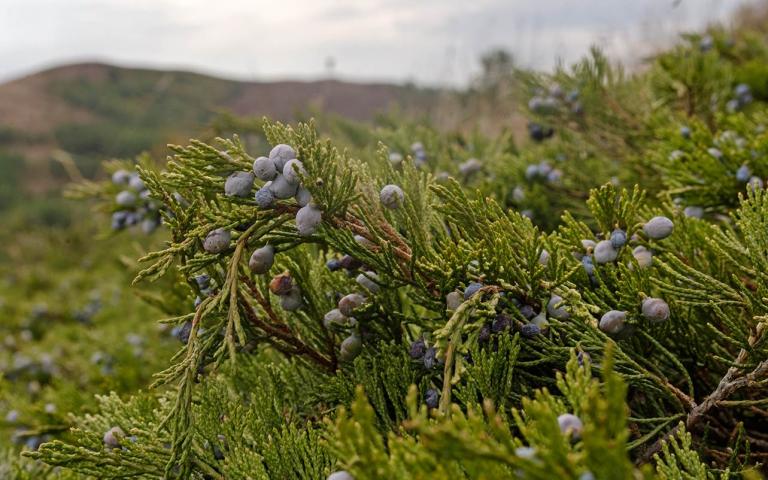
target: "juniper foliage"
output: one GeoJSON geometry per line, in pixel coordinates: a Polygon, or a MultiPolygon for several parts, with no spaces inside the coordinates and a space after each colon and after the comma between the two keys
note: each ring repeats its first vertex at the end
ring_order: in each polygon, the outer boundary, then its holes
{"type": "MultiPolygon", "coordinates": [[[[370,131],[336,127],[337,141],[323,137],[312,122],[290,126],[263,120],[266,144],[251,150],[236,136],[174,147],[164,167],[143,158],[136,167],[167,233],[163,246],[143,256],[136,285],[165,284],[164,292],[144,295],[170,316],[162,322],[190,332],[149,392],[99,397],[96,412],[71,417],[72,430],[24,455],[48,464],[100,478],[320,478],[341,469],[357,478],[729,478],[759,470],[765,457],[768,293],[768,201],[763,186],[768,170],[765,129],[766,99],[755,64],[768,60],[763,38],[713,30],[712,43],[694,35],[656,58],[649,72],[630,75],[613,66],[597,51],[570,70],[560,69],[552,76],[513,72],[539,100],[529,103],[532,119],[557,133],[518,149],[506,134],[487,139],[478,134],[453,136],[407,122],[370,131]],[[298,202],[290,197],[263,208],[254,199],[226,196],[223,185],[228,174],[249,171],[255,159],[281,143],[292,146],[305,171],[295,171],[322,217],[318,229],[297,229],[298,202]],[[247,265],[251,252],[269,244],[277,256],[268,274],[253,274],[247,265]],[[664,322],[646,318],[641,305],[647,298],[662,298],[672,313],[664,322]],[[384,185],[400,185],[405,200],[400,208],[383,208],[378,195],[384,185]],[[671,236],[649,235],[643,225],[661,215],[675,225],[671,236]],[[215,253],[204,247],[206,236],[218,228],[230,233],[229,242],[215,253]],[[104,433],[118,426],[117,449],[105,444],[104,433]],[[626,232],[626,245],[610,243],[615,230],[626,232]],[[323,321],[337,305],[344,314],[339,321],[323,321]],[[339,300],[347,294],[361,295],[351,308],[339,300]],[[611,328],[603,321],[609,312],[622,312],[611,328]],[[747,182],[737,172],[743,164],[750,170],[747,182]],[[601,243],[610,255],[595,254],[601,243]],[[336,259],[344,268],[327,268],[336,259]]],[[[77,187],[75,194],[102,197],[104,209],[115,211],[116,186],[108,182],[77,187]]],[[[130,165],[111,163],[109,174],[130,165]]]]}

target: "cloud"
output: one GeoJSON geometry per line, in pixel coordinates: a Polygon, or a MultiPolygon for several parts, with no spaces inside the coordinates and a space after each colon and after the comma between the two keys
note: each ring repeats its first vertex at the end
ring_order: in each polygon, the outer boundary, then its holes
{"type": "Polygon", "coordinates": [[[500,46],[509,49],[521,63],[538,68],[550,68],[558,56],[568,63],[576,60],[595,42],[602,43],[614,57],[625,59],[648,53],[658,43],[670,40],[679,29],[700,28],[705,22],[725,18],[742,0],[685,0],[675,9],[673,0],[475,0],[471,3],[446,0],[280,0],[227,0],[212,8],[210,0],[4,0],[0,6],[0,81],[49,64],[94,58],[127,64],[189,68],[239,78],[317,77],[324,75],[325,58],[335,57],[337,74],[345,77],[397,81],[412,78],[421,83],[463,84],[477,67],[477,58],[487,49],[500,46]]]}

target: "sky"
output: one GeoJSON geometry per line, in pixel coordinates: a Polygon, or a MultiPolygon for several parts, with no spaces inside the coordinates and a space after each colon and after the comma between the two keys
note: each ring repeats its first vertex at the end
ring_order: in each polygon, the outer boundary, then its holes
{"type": "Polygon", "coordinates": [[[752,0],[269,0],[0,0],[0,83],[51,66],[80,61],[103,61],[128,66],[183,69],[243,80],[308,79],[333,77],[354,80],[398,82],[411,81],[424,86],[464,86],[478,70],[481,53],[498,46],[509,50],[519,65],[549,70],[559,60],[569,64],[579,59],[593,43],[603,47],[609,56],[629,64],[672,42],[678,32],[697,29],[713,21],[726,22],[737,7],[752,0]]]}

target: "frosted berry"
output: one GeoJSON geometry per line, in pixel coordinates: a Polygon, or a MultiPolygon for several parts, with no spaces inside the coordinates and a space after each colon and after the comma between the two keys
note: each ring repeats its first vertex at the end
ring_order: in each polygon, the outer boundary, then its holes
{"type": "Polygon", "coordinates": [[[611,310],[604,314],[601,318],[599,325],[600,330],[607,334],[612,335],[618,334],[625,328],[626,312],[614,310],[611,310]]]}
{"type": "Polygon", "coordinates": [[[270,282],[269,287],[270,291],[274,294],[279,296],[283,295],[287,295],[291,290],[293,286],[293,280],[290,274],[286,272],[275,276],[270,282]]]}
{"type": "Polygon", "coordinates": [[[602,240],[596,244],[594,251],[594,259],[598,264],[607,263],[615,261],[618,255],[618,253],[613,246],[611,241],[607,240],[602,240]]]}
{"type": "Polygon", "coordinates": [[[373,242],[367,238],[361,235],[358,234],[353,237],[354,241],[363,247],[364,247],[368,249],[372,249],[376,246],[374,242],[373,242]]]}
{"type": "Polygon", "coordinates": [[[615,229],[611,234],[610,241],[612,245],[615,249],[618,249],[625,245],[627,240],[627,236],[625,231],[620,229],[615,229]]]}
{"type": "Polygon", "coordinates": [[[125,190],[118,193],[115,198],[116,203],[121,206],[133,206],[136,202],[137,198],[134,192],[125,190]]]}
{"type": "Polygon", "coordinates": [[[292,159],[286,162],[282,171],[283,177],[290,183],[294,184],[298,184],[301,180],[301,176],[306,176],[306,171],[303,166],[302,162],[296,159],[292,159]]]}
{"type": "Polygon", "coordinates": [[[686,206],[683,212],[686,217],[693,218],[702,218],[704,215],[704,208],[697,206],[686,206]]]}
{"type": "Polygon", "coordinates": [[[582,239],[581,242],[582,247],[583,247],[586,252],[591,254],[594,250],[597,244],[594,240],[588,239],[582,239]]]}
{"type": "Polygon", "coordinates": [[[117,211],[112,214],[111,221],[111,226],[113,230],[121,230],[127,226],[127,218],[129,212],[125,211],[117,211]]]}
{"type": "Polygon", "coordinates": [[[670,309],[668,304],[663,300],[659,298],[647,298],[643,300],[641,309],[644,317],[653,323],[660,323],[666,321],[670,315],[670,309]]]}
{"type": "Polygon", "coordinates": [[[427,389],[425,396],[425,403],[429,409],[433,409],[438,407],[439,401],[439,394],[437,390],[433,389],[427,389]]]}
{"type": "Polygon", "coordinates": [[[262,156],[256,159],[253,164],[253,171],[256,177],[264,181],[270,181],[274,179],[278,173],[274,163],[271,159],[262,156]]]}
{"type": "Polygon", "coordinates": [[[482,169],[482,164],[477,158],[471,158],[466,161],[460,164],[459,169],[460,174],[464,176],[469,176],[474,174],[478,172],[482,169]]]}
{"type": "Polygon", "coordinates": [[[323,323],[326,328],[330,328],[332,324],[340,325],[345,325],[348,321],[348,317],[342,314],[338,308],[331,310],[325,314],[323,319],[323,323]]]}
{"type": "Polygon", "coordinates": [[[375,294],[379,292],[380,288],[379,284],[377,283],[378,279],[378,275],[374,272],[370,272],[361,273],[356,277],[356,281],[358,284],[372,293],[375,294]]]}
{"type": "Polygon", "coordinates": [[[562,297],[557,295],[553,295],[550,299],[547,306],[547,313],[551,316],[557,319],[562,320],[568,319],[570,315],[568,311],[565,308],[562,297]]]}
{"type": "Polygon", "coordinates": [[[497,315],[492,323],[491,328],[492,333],[500,333],[510,328],[512,324],[512,320],[508,315],[504,314],[497,315]]]}
{"type": "Polygon", "coordinates": [[[663,239],[669,236],[673,232],[674,226],[673,222],[669,218],[662,216],[655,216],[643,226],[643,231],[649,238],[657,240],[663,239]]]}
{"type": "Polygon", "coordinates": [[[335,259],[331,259],[326,262],[326,267],[329,271],[333,272],[338,270],[342,268],[342,264],[339,260],[334,258],[335,259]]]}
{"type": "Polygon", "coordinates": [[[562,434],[576,440],[580,439],[583,432],[583,424],[578,416],[568,413],[558,416],[558,425],[562,434]]]}
{"type": "Polygon", "coordinates": [[[424,367],[428,370],[432,370],[436,366],[437,362],[437,350],[433,347],[429,347],[426,351],[423,358],[423,363],[424,367]]]}
{"type": "Polygon", "coordinates": [[[250,195],[253,187],[254,179],[253,173],[249,172],[234,172],[225,181],[224,191],[226,196],[246,198],[250,195]]]}
{"type": "Polygon", "coordinates": [[[528,323],[521,327],[521,335],[525,338],[533,338],[541,333],[541,329],[536,325],[532,323],[528,323]]]}
{"type": "Polygon", "coordinates": [[[521,305],[519,308],[521,315],[527,319],[529,319],[533,318],[536,314],[532,306],[525,304],[527,305],[521,305]]]}
{"type": "Polygon", "coordinates": [[[315,233],[322,220],[322,212],[314,205],[310,204],[299,209],[296,215],[296,226],[299,234],[303,236],[308,236],[315,233]]]}
{"type": "Polygon", "coordinates": [[[652,253],[646,247],[642,246],[637,246],[633,251],[633,255],[638,264],[640,268],[647,268],[651,266],[653,261],[652,257],[652,253]]]}
{"type": "Polygon", "coordinates": [[[231,240],[231,235],[229,231],[221,228],[210,231],[204,240],[203,245],[204,250],[209,253],[219,253],[228,248],[231,240]]]}
{"type": "Polygon", "coordinates": [[[594,274],[594,262],[593,264],[592,256],[588,255],[586,255],[582,258],[581,262],[584,269],[586,273],[590,276],[594,274]]]}
{"type": "Polygon", "coordinates": [[[689,139],[691,135],[691,131],[689,127],[685,126],[682,126],[680,129],[680,135],[684,138],[689,139]]]}
{"type": "Polygon", "coordinates": [[[478,282],[471,282],[466,288],[463,295],[465,301],[468,300],[478,292],[483,286],[483,284],[478,282]]]}
{"type": "Polygon", "coordinates": [[[116,426],[109,429],[103,436],[103,442],[106,447],[111,448],[120,448],[120,438],[124,436],[123,430],[120,427],[116,426]]]}
{"type": "Polygon", "coordinates": [[[547,318],[546,312],[543,311],[531,319],[531,323],[537,326],[542,332],[546,332],[549,327],[549,322],[547,318]]]}
{"type": "Polygon", "coordinates": [[[415,360],[420,359],[425,355],[427,348],[424,340],[420,338],[410,344],[409,350],[409,354],[411,358],[415,360]]]}
{"type": "Polygon", "coordinates": [[[130,187],[137,192],[144,191],[146,187],[143,181],[138,174],[132,174],[129,179],[128,183],[130,187]]]}
{"type": "Polygon", "coordinates": [[[287,199],[296,195],[298,189],[298,185],[294,183],[290,183],[283,175],[277,175],[273,181],[267,187],[276,199],[287,199]]]}
{"type": "Polygon", "coordinates": [[[712,147],[711,147],[707,149],[707,153],[714,158],[719,160],[723,157],[723,153],[719,149],[712,147]]]}
{"type": "Polygon", "coordinates": [[[343,361],[350,361],[359,355],[362,349],[362,343],[360,338],[357,334],[353,334],[348,337],[342,341],[340,349],[340,353],[339,358],[343,361]]]}
{"type": "Polygon", "coordinates": [[[131,177],[131,173],[125,170],[121,169],[116,171],[112,174],[111,179],[112,183],[119,185],[127,185],[129,182],[131,177]]]}
{"type": "Polygon", "coordinates": [[[550,256],[549,252],[545,249],[542,249],[539,256],[539,262],[541,265],[545,265],[548,263],[550,256]]]}
{"type": "Polygon", "coordinates": [[[342,471],[337,471],[330,474],[326,479],[327,480],[355,480],[353,476],[349,473],[347,471],[341,470],[342,471]]]}
{"type": "Polygon", "coordinates": [[[297,158],[295,150],[291,147],[287,145],[283,144],[278,144],[271,150],[269,154],[269,158],[273,161],[274,165],[278,172],[282,172],[286,163],[290,160],[297,158]]]}
{"type": "Polygon", "coordinates": [[[308,205],[312,200],[312,196],[309,190],[302,186],[299,186],[296,193],[295,198],[297,204],[301,207],[308,205]]]}
{"type": "Polygon", "coordinates": [[[404,201],[404,192],[399,186],[390,184],[383,187],[380,193],[380,199],[381,203],[385,208],[392,209],[396,209],[401,207],[404,201]]]}
{"type": "Polygon", "coordinates": [[[354,310],[362,306],[365,301],[365,297],[361,295],[356,293],[352,293],[345,296],[341,298],[338,304],[338,307],[342,314],[346,316],[352,316],[354,310]]]}
{"type": "Polygon", "coordinates": [[[275,253],[274,248],[270,245],[266,245],[255,250],[252,254],[249,260],[249,267],[251,271],[257,274],[263,274],[268,272],[274,263],[275,253]]]}
{"type": "Polygon", "coordinates": [[[736,177],[737,181],[742,182],[747,182],[750,178],[752,174],[751,169],[746,165],[742,165],[737,169],[736,173],[736,177]]]}
{"type": "Polygon", "coordinates": [[[460,292],[456,291],[452,291],[446,295],[446,308],[449,310],[455,310],[459,308],[463,301],[463,296],[460,292]]]}
{"type": "Polygon", "coordinates": [[[397,167],[401,165],[403,161],[403,155],[397,152],[391,152],[388,157],[389,161],[392,165],[393,167],[397,167]]]}
{"type": "Polygon", "coordinates": [[[347,270],[354,270],[361,267],[363,263],[358,260],[350,255],[345,255],[341,258],[340,263],[341,267],[347,270]]]}
{"type": "Polygon", "coordinates": [[[294,285],[288,293],[284,295],[280,296],[280,302],[281,308],[287,311],[295,311],[299,309],[303,306],[303,301],[301,291],[298,286],[294,285]]]}
{"type": "Polygon", "coordinates": [[[531,180],[532,180],[540,175],[538,174],[540,174],[538,165],[534,164],[531,164],[526,167],[525,175],[526,179],[531,180]]]}
{"type": "Polygon", "coordinates": [[[259,207],[264,209],[272,207],[274,203],[275,198],[268,186],[264,186],[258,190],[255,195],[255,199],[256,203],[259,207]]]}
{"type": "Polygon", "coordinates": [[[747,185],[750,189],[754,190],[758,190],[763,188],[764,187],[764,183],[762,179],[761,178],[756,176],[752,176],[747,183],[747,185]]]}

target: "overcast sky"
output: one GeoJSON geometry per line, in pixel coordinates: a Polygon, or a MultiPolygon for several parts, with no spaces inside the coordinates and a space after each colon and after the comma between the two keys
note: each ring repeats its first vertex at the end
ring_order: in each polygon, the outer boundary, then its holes
{"type": "Polygon", "coordinates": [[[591,44],[602,45],[612,57],[630,62],[670,41],[678,31],[699,28],[711,21],[726,21],[737,6],[751,0],[265,0],[0,0],[0,82],[49,66],[76,61],[99,60],[123,65],[189,69],[237,79],[314,78],[328,76],[327,58],[335,59],[334,76],[350,79],[396,81],[413,80],[420,84],[463,85],[477,69],[477,57],[492,47],[505,47],[524,65],[547,69],[559,58],[569,63],[579,58],[591,44]]]}

